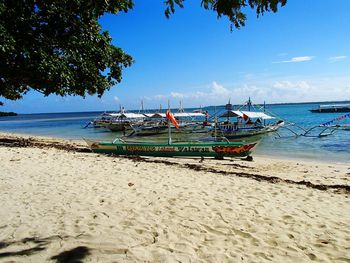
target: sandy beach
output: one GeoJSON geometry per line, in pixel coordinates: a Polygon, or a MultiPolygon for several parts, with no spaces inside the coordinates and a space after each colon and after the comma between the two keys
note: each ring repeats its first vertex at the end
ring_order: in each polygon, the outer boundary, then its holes
{"type": "Polygon", "coordinates": [[[255,156],[253,162],[232,159],[218,160],[206,159],[202,162],[198,159],[126,157],[115,157],[79,151],[86,145],[80,141],[67,141],[60,139],[49,139],[0,133],[0,262],[309,262],[350,262],[350,164],[286,160],[255,156]]]}

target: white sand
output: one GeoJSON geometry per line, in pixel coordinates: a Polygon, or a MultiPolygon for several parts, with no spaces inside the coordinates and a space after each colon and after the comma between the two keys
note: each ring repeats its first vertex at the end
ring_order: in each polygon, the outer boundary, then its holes
{"type": "MultiPolygon", "coordinates": [[[[60,254],[62,260],[76,252],[76,259],[85,262],[309,262],[350,262],[350,192],[342,188],[350,185],[350,165],[280,160],[258,157],[252,162],[224,160],[206,160],[200,164],[199,159],[153,158],[138,160],[87,153],[78,153],[50,148],[24,148],[0,146],[0,262],[42,262],[55,261],[54,257],[60,254]],[[312,185],[340,185],[335,189],[317,190],[312,185]],[[306,186],[292,183],[303,180],[313,183],[306,186]],[[261,176],[276,177],[290,181],[277,180],[271,181],[261,176]],[[72,254],[61,254],[70,250],[72,254]]],[[[0,138],[10,136],[1,133],[0,138]]]]}

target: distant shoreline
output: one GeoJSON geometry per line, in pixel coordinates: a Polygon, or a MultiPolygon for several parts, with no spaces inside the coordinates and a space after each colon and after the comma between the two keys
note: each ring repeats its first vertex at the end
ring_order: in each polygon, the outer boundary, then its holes
{"type": "MultiPolygon", "coordinates": [[[[310,102],[297,102],[275,103],[267,103],[264,105],[269,106],[273,106],[294,105],[300,105],[321,104],[333,104],[350,103],[350,100],[345,100],[343,101],[332,101],[310,102]]],[[[20,115],[51,114],[56,114],[67,113],[65,114],[74,113],[96,113],[111,112],[115,112],[118,110],[97,110],[95,111],[78,111],[74,112],[70,111],[64,112],[51,112],[29,113],[19,113],[15,115],[10,115],[13,116],[20,115]]],[[[225,105],[209,105],[211,106],[197,107],[189,107],[184,109],[187,109],[192,110],[201,108],[202,109],[207,109],[217,107],[225,107],[225,105]]],[[[143,111],[145,111],[145,112],[149,111],[154,112],[152,111],[157,111],[160,109],[148,109],[143,111]]],[[[127,112],[128,111],[132,112],[141,111],[137,109],[132,109],[128,110],[127,108],[127,112]]],[[[240,106],[244,104],[242,104],[231,104],[234,106],[240,106]]],[[[263,106],[263,104],[261,103],[257,103],[253,105],[258,105],[263,106]]],[[[171,110],[175,110],[178,108],[171,108],[171,110]]],[[[165,109],[162,110],[165,111],[165,109]]]]}
{"type": "Polygon", "coordinates": [[[18,114],[14,112],[1,112],[0,110],[0,117],[15,116],[19,115],[18,114]]]}
{"type": "MultiPolygon", "coordinates": [[[[312,102],[295,102],[277,103],[268,103],[264,104],[267,106],[271,106],[271,105],[275,106],[292,105],[301,105],[318,104],[337,104],[346,103],[350,103],[350,100],[346,100],[342,101],[330,101],[312,102]]],[[[218,106],[209,106],[203,108],[212,107],[223,107],[226,105],[220,105],[218,106]]],[[[233,106],[239,106],[243,104],[241,104],[233,104],[233,106]]],[[[258,103],[254,105],[265,105],[262,103],[258,103]]]]}

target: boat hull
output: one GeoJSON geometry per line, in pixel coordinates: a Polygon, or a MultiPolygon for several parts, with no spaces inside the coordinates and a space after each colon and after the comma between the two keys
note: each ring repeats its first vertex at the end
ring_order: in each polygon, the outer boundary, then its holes
{"type": "Polygon", "coordinates": [[[114,131],[123,131],[131,129],[130,124],[126,122],[125,123],[119,122],[121,123],[111,123],[106,126],[109,130],[114,131]]]}
{"type": "MultiPolygon", "coordinates": [[[[268,133],[277,131],[280,127],[284,125],[284,123],[283,123],[276,125],[272,125],[259,128],[241,128],[234,130],[232,126],[232,129],[223,129],[223,128],[217,131],[217,134],[227,138],[228,139],[235,139],[260,135],[262,135],[268,133]]],[[[215,132],[212,132],[212,136],[215,136],[215,132]]]]}
{"type": "Polygon", "coordinates": [[[189,156],[192,157],[213,157],[217,158],[228,157],[245,157],[250,155],[253,149],[257,144],[256,142],[247,144],[235,142],[219,142],[197,143],[184,143],[162,144],[158,143],[120,142],[121,141],[113,142],[87,141],[88,145],[93,152],[100,153],[110,153],[120,155],[156,156],[161,157],[189,156]]]}
{"type": "Polygon", "coordinates": [[[350,112],[350,108],[328,108],[326,109],[311,109],[310,112],[315,113],[345,113],[350,112]]]}

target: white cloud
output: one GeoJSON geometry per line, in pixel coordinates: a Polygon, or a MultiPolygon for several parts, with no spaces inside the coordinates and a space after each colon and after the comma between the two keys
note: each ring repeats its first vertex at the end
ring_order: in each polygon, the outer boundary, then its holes
{"type": "Polygon", "coordinates": [[[315,57],[312,56],[302,56],[298,57],[294,57],[288,60],[281,61],[275,62],[273,63],[296,63],[310,61],[315,57]]]}
{"type": "Polygon", "coordinates": [[[211,92],[212,94],[210,95],[222,96],[226,96],[230,94],[230,91],[227,89],[222,86],[224,85],[221,85],[214,81],[213,83],[212,81],[211,88],[211,92]]]}
{"type": "Polygon", "coordinates": [[[190,92],[180,92],[174,91],[166,95],[157,95],[152,98],[161,100],[157,103],[165,102],[169,99],[172,104],[179,99],[183,101],[184,107],[195,107],[207,105],[221,105],[226,104],[230,98],[232,104],[243,104],[250,96],[254,103],[262,103],[265,101],[269,103],[304,102],[315,101],[342,100],[345,98],[350,98],[350,77],[346,76],[342,77],[336,77],[332,76],[322,78],[318,77],[305,79],[295,76],[288,76],[281,78],[271,78],[234,85],[224,85],[214,81],[210,84],[201,88],[199,87],[190,89],[190,92]]]}
{"type": "Polygon", "coordinates": [[[115,102],[120,102],[120,101],[119,97],[115,96],[113,98],[115,102]]]}
{"type": "Polygon", "coordinates": [[[273,85],[274,88],[277,88],[281,90],[300,90],[307,91],[311,89],[310,84],[305,81],[298,81],[294,82],[288,81],[276,81],[273,85]]]}
{"type": "Polygon", "coordinates": [[[336,56],[330,57],[328,58],[329,62],[334,63],[335,62],[339,62],[337,61],[343,60],[347,58],[348,57],[343,55],[341,56],[336,56]]]}
{"type": "Polygon", "coordinates": [[[182,99],[186,96],[182,93],[176,92],[171,92],[171,96],[175,98],[182,99]]]}

